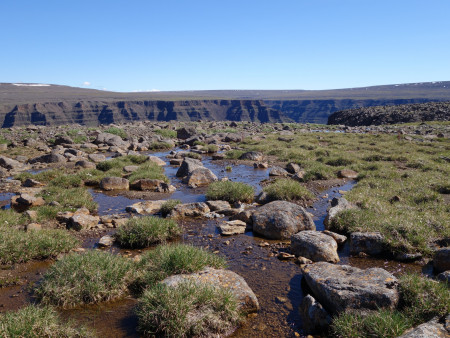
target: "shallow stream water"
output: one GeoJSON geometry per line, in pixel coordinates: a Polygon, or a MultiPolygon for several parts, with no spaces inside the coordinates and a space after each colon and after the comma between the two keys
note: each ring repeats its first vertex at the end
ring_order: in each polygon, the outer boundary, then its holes
{"type": "MultiPolygon", "coordinates": [[[[187,219],[180,222],[185,231],[181,241],[216,252],[226,257],[229,263],[229,269],[243,276],[258,298],[261,308],[258,314],[248,319],[243,326],[234,333],[233,337],[292,337],[301,335],[302,323],[297,309],[303,297],[301,285],[301,270],[293,261],[281,261],[276,258],[276,252],[288,250],[288,244],[256,237],[251,231],[239,236],[223,237],[217,232],[217,225],[226,219],[209,220],[205,219],[187,219]],[[266,248],[258,245],[264,242],[270,243],[266,248]]],[[[137,319],[133,310],[137,301],[132,298],[95,305],[82,306],[71,310],[61,310],[62,315],[68,319],[72,319],[95,329],[99,337],[137,337],[137,319]]],[[[268,177],[268,170],[258,170],[246,165],[232,165],[232,172],[226,172],[224,162],[212,161],[209,157],[205,157],[202,162],[220,178],[227,176],[230,180],[244,182],[255,187],[256,192],[261,189],[260,182],[268,177]]],[[[176,176],[177,167],[166,165],[164,171],[178,190],[172,194],[155,194],[146,196],[145,199],[180,199],[183,203],[205,201],[205,189],[192,189],[183,184],[176,176]]],[[[405,264],[381,259],[353,258],[348,255],[348,246],[339,249],[341,264],[348,264],[362,268],[373,267],[382,267],[391,272],[398,273],[408,270],[420,271],[423,267],[413,264],[405,264]]],[[[320,192],[320,197],[308,211],[313,214],[317,230],[324,230],[323,223],[331,198],[341,196],[341,192],[350,190],[356,182],[342,180],[341,185],[320,192]]],[[[91,190],[94,199],[99,205],[99,215],[125,213],[126,207],[143,199],[133,198],[91,190]]],[[[13,309],[18,307],[31,299],[29,288],[25,285],[0,289],[0,311],[3,302],[4,309],[12,307],[4,303],[15,294],[13,309]]],[[[37,264],[35,268],[32,263],[29,269],[30,283],[35,282],[50,263],[37,264]]],[[[84,248],[94,248],[99,238],[106,233],[113,233],[115,230],[106,230],[100,234],[91,236],[84,241],[84,248]]],[[[141,251],[124,251],[114,246],[110,251],[134,255],[141,251]]],[[[167,152],[151,154],[168,162],[167,152]]]]}

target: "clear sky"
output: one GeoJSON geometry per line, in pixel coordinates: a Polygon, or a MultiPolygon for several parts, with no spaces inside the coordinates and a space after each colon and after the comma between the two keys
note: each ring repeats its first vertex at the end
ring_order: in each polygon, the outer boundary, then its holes
{"type": "Polygon", "coordinates": [[[450,80],[450,0],[180,0],[0,0],[0,82],[26,82],[49,83],[120,91],[153,90],[248,89],[320,89],[358,87],[371,85],[450,80]]]}

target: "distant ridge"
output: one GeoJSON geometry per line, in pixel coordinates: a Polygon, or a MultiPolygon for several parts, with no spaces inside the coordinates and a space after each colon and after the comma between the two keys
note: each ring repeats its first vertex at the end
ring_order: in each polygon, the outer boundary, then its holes
{"type": "Polygon", "coordinates": [[[328,90],[222,90],[124,93],[50,84],[0,83],[0,124],[4,127],[30,124],[53,125],[71,123],[93,125],[141,120],[169,121],[174,120],[246,120],[260,122],[298,122],[327,123],[328,116],[337,111],[363,107],[446,101],[450,101],[450,81],[403,84],[328,90]]]}

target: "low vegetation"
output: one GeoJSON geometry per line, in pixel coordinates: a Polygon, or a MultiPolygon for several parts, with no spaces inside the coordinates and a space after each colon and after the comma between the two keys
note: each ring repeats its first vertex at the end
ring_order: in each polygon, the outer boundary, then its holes
{"type": "Polygon", "coordinates": [[[265,187],[264,187],[263,191],[268,195],[269,199],[274,200],[296,201],[301,200],[310,200],[314,198],[314,195],[306,188],[298,182],[291,179],[278,179],[273,183],[265,187]]]}
{"type": "Polygon", "coordinates": [[[122,297],[127,293],[129,283],[133,280],[134,270],[132,261],[119,255],[111,254],[113,253],[91,250],[81,254],[76,253],[65,256],[50,267],[35,290],[35,294],[38,300],[42,303],[65,307],[70,307],[81,304],[88,303],[96,303],[110,300],[122,297]]]}
{"type": "Polygon", "coordinates": [[[113,134],[119,136],[123,139],[126,139],[128,136],[126,132],[122,129],[117,127],[111,127],[104,130],[105,133],[113,134]]]}
{"type": "Polygon", "coordinates": [[[450,292],[446,283],[438,282],[429,279],[418,275],[407,274],[400,277],[400,301],[398,310],[382,310],[376,311],[366,316],[353,313],[344,313],[333,319],[332,330],[333,334],[337,337],[377,337],[381,338],[388,337],[397,337],[404,333],[407,329],[428,321],[435,317],[442,317],[450,312],[450,292]]]}
{"type": "Polygon", "coordinates": [[[223,181],[218,181],[210,184],[207,190],[206,195],[207,200],[222,200],[227,201],[231,203],[240,202],[252,202],[254,198],[254,188],[247,184],[241,182],[223,181]]]}
{"type": "Polygon", "coordinates": [[[98,205],[93,200],[92,195],[86,189],[82,188],[67,188],[56,186],[47,186],[40,194],[48,204],[49,203],[55,201],[59,203],[61,207],[67,210],[74,211],[79,208],[85,207],[91,211],[97,210],[98,205]]]}
{"type": "Polygon", "coordinates": [[[159,130],[154,130],[155,133],[161,135],[162,137],[169,138],[177,138],[177,132],[175,130],[165,129],[157,129],[159,130]]]}
{"type": "Polygon", "coordinates": [[[156,243],[160,243],[173,238],[181,233],[181,227],[173,220],[150,216],[143,217],[137,217],[129,219],[127,223],[124,226],[120,227],[116,233],[116,239],[120,246],[128,248],[144,248],[156,243]]]}
{"type": "Polygon", "coordinates": [[[139,166],[139,168],[130,175],[128,176],[128,180],[132,183],[133,183],[140,179],[157,179],[165,181],[167,184],[170,180],[165,176],[163,168],[152,162],[148,162],[139,166]]]}
{"type": "Polygon", "coordinates": [[[222,288],[206,285],[185,282],[173,287],[169,287],[164,284],[158,284],[145,291],[139,302],[137,312],[139,320],[139,330],[146,336],[160,335],[177,337],[218,336],[234,329],[238,324],[241,318],[237,301],[230,291],[222,288]]]}
{"type": "Polygon", "coordinates": [[[162,216],[164,217],[168,216],[173,209],[178,205],[182,203],[181,202],[180,200],[169,199],[162,205],[160,211],[162,216]]]}
{"type": "Polygon", "coordinates": [[[6,312],[0,316],[0,336],[5,338],[22,337],[32,338],[51,337],[77,338],[90,337],[95,337],[94,333],[73,323],[60,319],[56,311],[49,307],[40,307],[33,305],[29,305],[17,311],[6,312]]]}
{"type": "Polygon", "coordinates": [[[121,169],[126,166],[131,165],[138,165],[142,164],[147,161],[148,161],[148,157],[144,155],[128,155],[126,156],[122,156],[118,157],[98,163],[96,166],[97,169],[105,172],[114,169],[121,169]]]}
{"type": "Polygon", "coordinates": [[[138,268],[141,272],[134,285],[134,289],[138,292],[171,275],[197,272],[208,266],[216,268],[223,268],[227,265],[225,259],[219,256],[199,248],[183,244],[173,244],[171,245],[164,245],[158,246],[155,250],[149,251],[142,255],[142,259],[138,264],[138,268]]]}

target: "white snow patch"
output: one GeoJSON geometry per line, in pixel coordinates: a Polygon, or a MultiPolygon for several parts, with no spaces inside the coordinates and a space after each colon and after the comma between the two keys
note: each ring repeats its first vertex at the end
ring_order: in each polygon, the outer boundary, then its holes
{"type": "Polygon", "coordinates": [[[52,85],[46,84],[32,84],[18,83],[14,83],[11,85],[19,86],[36,87],[47,87],[52,85]]]}

